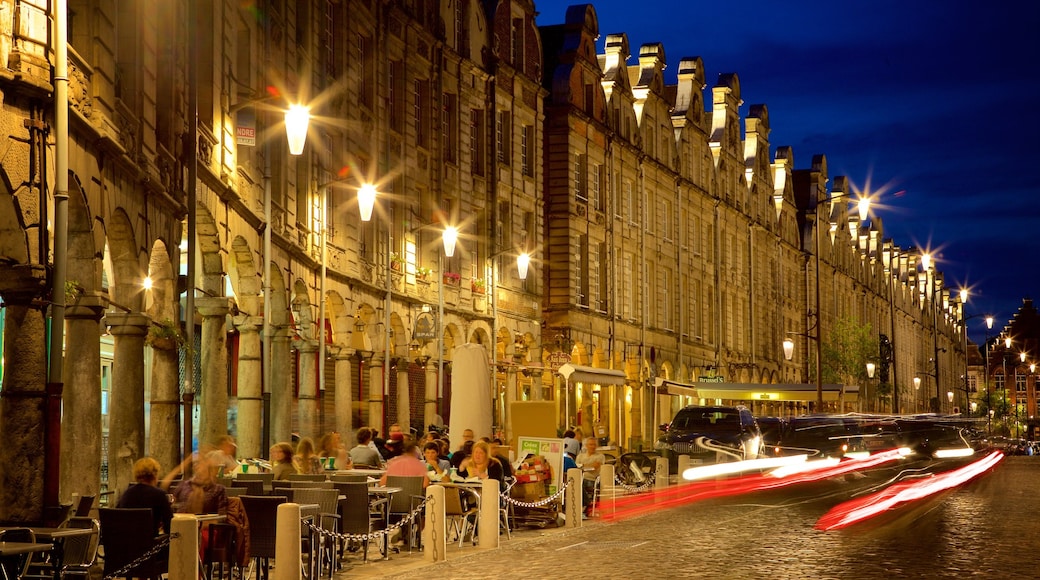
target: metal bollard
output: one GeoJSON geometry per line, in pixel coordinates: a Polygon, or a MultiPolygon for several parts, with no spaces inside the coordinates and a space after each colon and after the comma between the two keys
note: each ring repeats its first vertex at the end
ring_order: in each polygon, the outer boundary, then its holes
{"type": "Polygon", "coordinates": [[[499,502],[500,484],[498,480],[488,479],[482,481],[478,534],[479,541],[478,549],[485,550],[499,547],[499,502]]]}
{"type": "Polygon", "coordinates": [[[564,503],[565,511],[565,527],[581,527],[582,523],[583,508],[582,501],[582,471],[577,468],[572,468],[567,471],[567,488],[565,492],[565,499],[564,503]]]}
{"type": "Polygon", "coordinates": [[[611,464],[603,464],[600,469],[599,513],[605,512],[613,515],[615,508],[615,466],[611,464]]]}
{"type": "Polygon", "coordinates": [[[657,457],[655,467],[655,476],[654,489],[659,490],[667,488],[669,481],[669,463],[667,457],[657,457]]]}
{"type": "Polygon", "coordinates": [[[196,580],[199,576],[199,530],[197,518],[194,514],[179,514],[174,514],[171,526],[171,535],[169,555],[169,580],[196,580]]]}
{"type": "MultiPolygon", "coordinates": [[[[427,488],[426,495],[427,501],[425,509],[426,519],[422,534],[425,560],[435,562],[446,560],[446,526],[445,503],[445,488],[438,484],[432,484],[427,488]]],[[[459,493],[453,489],[452,493],[459,493]]]]}
{"type": "Polygon", "coordinates": [[[690,466],[690,455],[679,455],[677,459],[678,459],[677,471],[677,479],[679,483],[683,482],[683,475],[690,466]]]}
{"type": "Polygon", "coordinates": [[[278,564],[274,569],[273,580],[302,580],[301,516],[300,505],[295,503],[285,503],[278,506],[276,521],[276,535],[275,560],[278,564]]]}

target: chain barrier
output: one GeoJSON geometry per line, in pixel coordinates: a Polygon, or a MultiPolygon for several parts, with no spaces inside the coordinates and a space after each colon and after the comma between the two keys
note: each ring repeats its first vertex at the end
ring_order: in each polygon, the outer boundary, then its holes
{"type": "Polygon", "coordinates": [[[144,563],[160,552],[164,548],[168,546],[173,538],[179,538],[179,533],[172,533],[162,537],[158,543],[146,552],[116,571],[108,575],[104,576],[104,580],[108,580],[119,577],[125,577],[129,571],[144,563]]]}
{"type": "Polygon", "coordinates": [[[364,542],[381,538],[383,536],[389,536],[422,515],[424,509],[427,504],[433,504],[433,501],[426,496],[417,506],[414,510],[407,514],[399,521],[381,530],[365,534],[354,534],[340,533],[322,528],[314,524],[309,517],[305,518],[301,518],[301,522],[313,533],[326,537],[340,540],[364,542]]]}
{"type": "Polygon", "coordinates": [[[535,502],[526,502],[514,499],[508,495],[504,494],[502,496],[505,501],[516,506],[530,508],[543,506],[553,502],[563,495],[571,482],[568,480],[556,494],[535,502]]]}
{"type": "Polygon", "coordinates": [[[649,490],[654,485],[656,473],[650,473],[647,480],[642,484],[635,486],[627,484],[615,473],[615,485],[629,492],[640,492],[649,490]]]}

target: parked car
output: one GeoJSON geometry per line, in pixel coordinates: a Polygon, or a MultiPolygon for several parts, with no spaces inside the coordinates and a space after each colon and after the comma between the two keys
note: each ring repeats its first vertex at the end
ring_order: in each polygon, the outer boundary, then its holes
{"type": "Polygon", "coordinates": [[[661,426],[664,433],[658,440],[655,447],[658,452],[669,460],[670,471],[675,472],[679,455],[689,455],[692,463],[713,463],[757,458],[763,449],[762,436],[755,418],[747,408],[742,406],[687,406],[679,411],[668,425],[661,426]]]}
{"type": "Polygon", "coordinates": [[[841,457],[850,452],[867,450],[864,441],[861,419],[852,417],[828,415],[806,415],[789,418],[781,435],[779,444],[775,447],[777,455],[789,455],[806,454],[812,457],[841,457]]]}

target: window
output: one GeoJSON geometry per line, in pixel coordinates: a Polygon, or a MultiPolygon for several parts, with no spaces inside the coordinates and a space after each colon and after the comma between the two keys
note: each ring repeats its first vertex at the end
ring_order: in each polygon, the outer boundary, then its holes
{"type": "Polygon", "coordinates": [[[602,196],[603,192],[602,184],[604,175],[603,174],[604,168],[602,164],[594,164],[592,170],[589,191],[589,197],[592,202],[594,208],[599,211],[605,210],[605,202],[602,196]]]}
{"type": "Polygon", "coordinates": [[[588,178],[587,168],[588,160],[587,155],[583,154],[574,154],[573,167],[573,174],[575,197],[578,201],[587,202],[588,198],[587,184],[588,178]]]}
{"type": "Polygon", "coordinates": [[[608,312],[610,304],[610,269],[609,250],[608,245],[604,242],[598,243],[598,262],[599,266],[598,273],[598,310],[602,312],[608,312]]]}
{"type": "Polygon", "coordinates": [[[510,111],[499,111],[497,119],[496,130],[497,158],[498,162],[506,165],[510,164],[511,119],[510,116],[510,111]]]}
{"type": "Polygon", "coordinates": [[[522,69],[523,63],[523,19],[512,19],[511,50],[511,61],[514,67],[518,69],[522,69]]]}
{"type": "Polygon", "coordinates": [[[398,132],[402,132],[403,128],[403,120],[404,104],[405,98],[403,93],[404,81],[404,76],[403,63],[400,61],[392,61],[389,66],[388,71],[389,76],[388,81],[388,104],[390,120],[390,128],[398,132]]]}
{"type": "Polygon", "coordinates": [[[372,108],[374,95],[374,84],[373,79],[374,75],[373,64],[371,57],[371,40],[361,34],[357,34],[355,46],[355,60],[358,64],[359,68],[359,103],[365,107],[372,108]]]}
{"type": "Polygon", "coordinates": [[[442,128],[445,159],[450,162],[457,163],[458,137],[458,120],[457,95],[446,93],[444,97],[442,116],[442,128]]]}
{"type": "Polygon", "coordinates": [[[1015,377],[1016,381],[1016,392],[1026,392],[1026,375],[1022,373],[1016,373],[1015,377]]]}
{"type": "Polygon", "coordinates": [[[533,158],[532,145],[533,147],[533,126],[526,125],[522,128],[521,135],[521,171],[524,176],[533,176],[533,166],[531,162],[533,158]]]}
{"type": "Polygon", "coordinates": [[[485,124],[484,111],[481,109],[471,109],[471,116],[470,154],[471,158],[471,170],[474,175],[484,175],[485,171],[484,167],[485,163],[485,124]]]}
{"type": "Polygon", "coordinates": [[[632,180],[625,180],[623,184],[624,210],[624,215],[628,217],[630,223],[639,223],[637,211],[638,206],[635,197],[635,193],[632,180]]]}
{"type": "Polygon", "coordinates": [[[577,242],[576,279],[577,301],[580,306],[589,307],[589,266],[590,262],[589,249],[589,240],[587,235],[579,235],[577,242]]]}
{"type": "Polygon", "coordinates": [[[414,85],[413,108],[413,121],[415,125],[416,137],[416,141],[419,146],[425,148],[429,148],[430,134],[430,120],[429,115],[425,113],[429,108],[429,81],[423,80],[415,80],[414,85]]]}
{"type": "Polygon", "coordinates": [[[660,202],[659,219],[661,222],[661,234],[665,240],[670,243],[673,239],[673,233],[672,229],[673,221],[672,201],[668,199],[661,199],[660,202]]]}

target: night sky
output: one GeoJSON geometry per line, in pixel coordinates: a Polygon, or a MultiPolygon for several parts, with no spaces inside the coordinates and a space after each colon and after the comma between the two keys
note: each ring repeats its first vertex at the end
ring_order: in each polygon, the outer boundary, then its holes
{"type": "MultiPolygon", "coordinates": [[[[705,63],[707,104],[719,73],[737,73],[743,95],[742,119],[751,104],[767,104],[771,126],[770,147],[792,146],[796,169],[808,168],[815,153],[827,156],[829,176],[846,175],[854,186],[874,192],[873,211],[882,219],[886,236],[902,248],[917,247],[934,250],[947,287],[971,289],[966,311],[971,338],[981,343],[985,333],[984,314],[995,316],[994,334],[1013,316],[1025,297],[1040,299],[1040,3],[919,0],[801,0],[785,3],[754,0],[738,2],[600,0],[593,3],[600,21],[599,54],[607,34],[625,32],[634,55],[643,43],[663,42],[667,62],[666,83],[675,84],[677,64],[683,56],[700,56],[705,63]]],[[[538,1],[539,25],[563,23],[567,2],[538,1]]]]}

